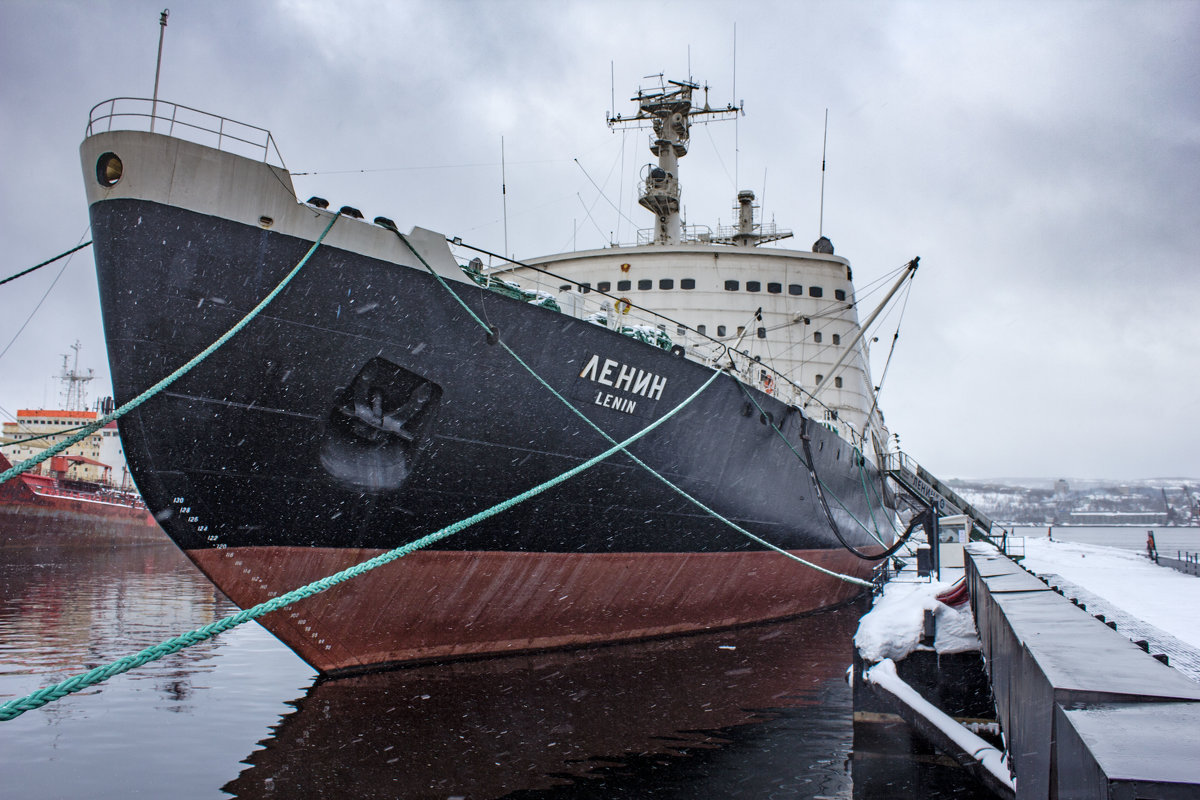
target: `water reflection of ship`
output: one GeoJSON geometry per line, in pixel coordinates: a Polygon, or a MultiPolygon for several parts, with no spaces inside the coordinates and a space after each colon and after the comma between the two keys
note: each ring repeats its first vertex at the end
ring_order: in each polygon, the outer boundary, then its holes
{"type": "MultiPolygon", "coordinates": [[[[62,544],[53,550],[8,547],[0,550],[0,641],[5,643],[5,664],[0,667],[0,695],[17,695],[79,671],[81,666],[102,664],[186,630],[202,627],[235,609],[163,536],[157,546],[102,548],[81,544],[62,544]]],[[[222,643],[213,639],[143,668],[140,678],[154,681],[163,697],[172,703],[185,700],[202,665],[222,643]]]]}
{"type": "Polygon", "coordinates": [[[402,796],[483,798],[577,784],[637,783],[639,771],[688,758],[679,771],[680,780],[697,781],[709,792],[720,780],[773,780],[760,763],[751,775],[727,775],[735,759],[721,760],[722,749],[779,716],[788,716],[788,747],[780,749],[778,767],[790,776],[804,770],[838,796],[848,788],[849,690],[843,678],[859,609],[850,607],[789,621],[676,639],[428,666],[325,681],[314,686],[247,762],[252,765],[222,789],[242,798],[325,796],[366,798],[402,796]],[[811,724],[821,730],[791,730],[811,724]],[[706,768],[698,768],[694,759],[705,759],[706,768]]]}

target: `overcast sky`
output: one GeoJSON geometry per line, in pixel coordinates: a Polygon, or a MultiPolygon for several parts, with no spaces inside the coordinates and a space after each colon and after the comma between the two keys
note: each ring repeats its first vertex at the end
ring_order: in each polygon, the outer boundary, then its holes
{"type": "MultiPolygon", "coordinates": [[[[628,99],[656,73],[709,83],[712,103],[745,102],[744,118],[693,129],[691,154],[680,164],[688,223],[729,224],[737,188],[757,191],[767,220],[797,231],[791,246],[806,249],[818,235],[822,122],[829,111],[824,232],[851,262],[860,287],[918,256],[922,258],[880,404],[907,451],[941,477],[1200,477],[1200,262],[1200,2],[592,2],[181,2],[171,3],[159,97],[270,128],[291,171],[299,194],[430,228],[498,252],[505,247],[499,153],[505,148],[509,250],[522,257],[633,240],[635,232],[593,185],[643,228],[652,222],[632,196],[639,167],[651,160],[644,132],[611,133],[605,112],[633,110],[628,99]]],[[[0,135],[6,179],[0,197],[1,278],[90,238],[78,151],[91,106],[112,96],[151,96],[162,2],[0,2],[0,135]]],[[[90,248],[0,290],[0,409],[56,406],[61,356],[77,338],[83,343],[82,364],[96,369],[91,398],[110,393],[90,248]]],[[[873,354],[878,382],[890,327],[873,354]]]]}

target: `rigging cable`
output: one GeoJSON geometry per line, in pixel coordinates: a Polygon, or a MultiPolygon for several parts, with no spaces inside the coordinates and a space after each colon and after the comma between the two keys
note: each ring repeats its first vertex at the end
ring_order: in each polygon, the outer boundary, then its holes
{"type": "Polygon", "coordinates": [[[928,535],[932,528],[932,505],[912,518],[903,534],[889,547],[879,554],[864,553],[848,542],[842,534],[830,510],[819,476],[817,475],[807,433],[808,417],[802,416],[801,438],[807,461],[808,470],[830,528],[845,549],[860,559],[870,561],[881,561],[896,553],[907,541],[918,524],[922,524],[928,535]]]}
{"type": "MultiPolygon", "coordinates": [[[[68,256],[62,267],[41,298],[9,342],[0,353],[0,360],[8,352],[40,308],[61,277],[71,260],[70,255],[84,246],[92,243],[90,239],[86,244],[82,244],[65,253],[39,265],[35,269],[46,264],[54,262],[64,256],[68,256]]],[[[11,280],[33,270],[26,270],[5,280],[11,280]]],[[[87,234],[90,224],[80,236],[81,240],[87,234]]]]}
{"type": "Polygon", "coordinates": [[[910,293],[911,284],[906,289],[905,295],[901,305],[900,313],[889,351],[878,385],[873,387],[873,403],[866,419],[866,425],[869,426],[871,418],[877,409],[879,396],[881,392],[899,336],[899,331],[907,304],[910,293]]]}
{"type": "MultiPolygon", "coordinates": [[[[806,560],[787,550],[765,540],[717,512],[655,470],[625,447],[618,445],[625,455],[669,488],[705,512],[753,541],[790,559],[821,573],[852,584],[869,587],[873,584],[850,575],[842,574],[806,560]]],[[[489,331],[489,341],[494,340],[511,356],[537,381],[585,423],[608,441],[615,443],[615,439],[597,425],[573,404],[557,391],[500,338],[498,329],[492,327],[489,331]]],[[[403,234],[392,224],[389,228],[408,248],[423,266],[460,306],[484,328],[489,327],[428,263],[403,234]]],[[[735,376],[731,376],[739,386],[744,386],[735,376]]],[[[720,370],[714,370],[714,375],[723,374],[720,370]]]]}
{"type": "Polygon", "coordinates": [[[63,253],[1,280],[0,281],[0,286],[32,272],[65,257],[70,255],[79,250],[92,244],[91,239],[63,253]]]}

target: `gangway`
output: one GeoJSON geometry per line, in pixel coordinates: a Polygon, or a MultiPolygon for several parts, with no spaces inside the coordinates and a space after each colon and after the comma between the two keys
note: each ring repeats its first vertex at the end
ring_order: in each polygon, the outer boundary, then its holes
{"type": "Polygon", "coordinates": [[[967,540],[988,542],[1016,561],[1024,557],[1023,539],[1019,541],[1009,536],[1009,532],[997,524],[905,453],[897,451],[885,455],[882,473],[918,504],[925,507],[933,506],[939,517],[965,517],[969,522],[967,540]]]}

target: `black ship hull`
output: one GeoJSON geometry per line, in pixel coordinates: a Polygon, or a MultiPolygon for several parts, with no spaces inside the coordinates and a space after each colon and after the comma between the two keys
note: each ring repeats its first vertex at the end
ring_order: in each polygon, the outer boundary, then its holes
{"type": "MultiPolygon", "coordinates": [[[[174,541],[238,604],[245,607],[444,527],[575,467],[610,444],[517,364],[429,273],[332,246],[321,246],[294,280],[250,325],[178,381],[119,421],[129,466],[149,507],[174,541]]],[[[397,663],[655,636],[790,616],[843,603],[860,589],[809,569],[759,545],[693,505],[620,453],[578,477],[402,560],[261,620],[323,673],[397,663]]],[[[306,253],[312,241],[186,209],[141,199],[113,199],[91,205],[94,246],[116,400],[123,404],[180,366],[244,317],[306,253]]],[[[788,440],[783,442],[732,377],[722,376],[672,419],[630,447],[631,452],[705,504],[771,543],[838,571],[863,576],[871,569],[838,544],[799,452],[804,429],[816,471],[827,491],[843,537],[863,549],[875,544],[850,518],[871,519],[870,487],[879,488],[879,473],[837,435],[762,392],[749,390],[788,440]]],[[[588,322],[459,282],[453,289],[553,388],[616,441],[631,436],[679,404],[712,375],[707,367],[588,322]]]]}

